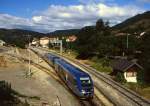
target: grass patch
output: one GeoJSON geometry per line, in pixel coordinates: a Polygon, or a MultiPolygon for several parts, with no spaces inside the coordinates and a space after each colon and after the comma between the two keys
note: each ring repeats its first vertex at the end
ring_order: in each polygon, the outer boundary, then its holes
{"type": "Polygon", "coordinates": [[[109,66],[110,62],[110,60],[106,58],[100,58],[100,59],[96,57],[92,57],[89,61],[92,61],[90,62],[91,66],[92,67],[101,72],[110,73],[112,72],[112,68],[109,66]]]}
{"type": "Polygon", "coordinates": [[[68,57],[75,59],[78,55],[78,53],[74,51],[70,50],[66,51],[68,52],[64,52],[62,53],[66,56],[70,56],[68,57]]]}
{"type": "Polygon", "coordinates": [[[19,99],[21,97],[18,92],[17,94],[16,91],[11,88],[11,84],[5,81],[0,81],[0,106],[29,106],[28,102],[27,101],[25,98],[26,101],[24,102],[19,99]]]}
{"type": "Polygon", "coordinates": [[[91,67],[92,67],[97,70],[101,72],[110,73],[112,72],[112,68],[108,66],[103,66],[102,63],[98,62],[91,62],[91,67]]]}

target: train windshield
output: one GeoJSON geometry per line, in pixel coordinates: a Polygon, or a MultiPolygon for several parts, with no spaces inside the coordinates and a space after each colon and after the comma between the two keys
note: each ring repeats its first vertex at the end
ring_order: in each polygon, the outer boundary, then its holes
{"type": "Polygon", "coordinates": [[[81,84],[83,87],[90,86],[91,86],[91,82],[89,77],[82,77],[84,78],[80,78],[81,84]]]}

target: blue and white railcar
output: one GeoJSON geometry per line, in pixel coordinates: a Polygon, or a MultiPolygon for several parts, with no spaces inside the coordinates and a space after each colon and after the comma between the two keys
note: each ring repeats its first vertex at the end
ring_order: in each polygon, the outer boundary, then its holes
{"type": "Polygon", "coordinates": [[[44,58],[50,65],[54,67],[54,60],[59,58],[59,57],[54,55],[50,53],[46,53],[44,56],[44,58]]]}
{"type": "Polygon", "coordinates": [[[94,90],[93,83],[91,77],[87,73],[72,65],[64,60],[60,59],[55,59],[55,69],[61,78],[74,93],[79,97],[83,99],[93,98],[94,90]]]}

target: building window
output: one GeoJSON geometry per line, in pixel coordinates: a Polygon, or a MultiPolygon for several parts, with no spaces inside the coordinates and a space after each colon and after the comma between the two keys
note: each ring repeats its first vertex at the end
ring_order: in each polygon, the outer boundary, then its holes
{"type": "Polygon", "coordinates": [[[128,77],[136,77],[137,73],[138,72],[127,72],[126,75],[128,77]]]}

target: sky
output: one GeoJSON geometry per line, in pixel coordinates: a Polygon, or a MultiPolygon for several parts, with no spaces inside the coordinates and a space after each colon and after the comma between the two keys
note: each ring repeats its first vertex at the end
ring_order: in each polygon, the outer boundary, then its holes
{"type": "Polygon", "coordinates": [[[94,25],[98,19],[102,19],[105,21],[109,21],[111,26],[118,24],[130,17],[134,16],[134,15],[142,13],[146,11],[150,11],[150,0],[0,0],[0,28],[15,29],[22,29],[31,30],[39,32],[46,33],[51,32],[56,30],[73,29],[77,29],[81,28],[85,26],[94,25]]]}

